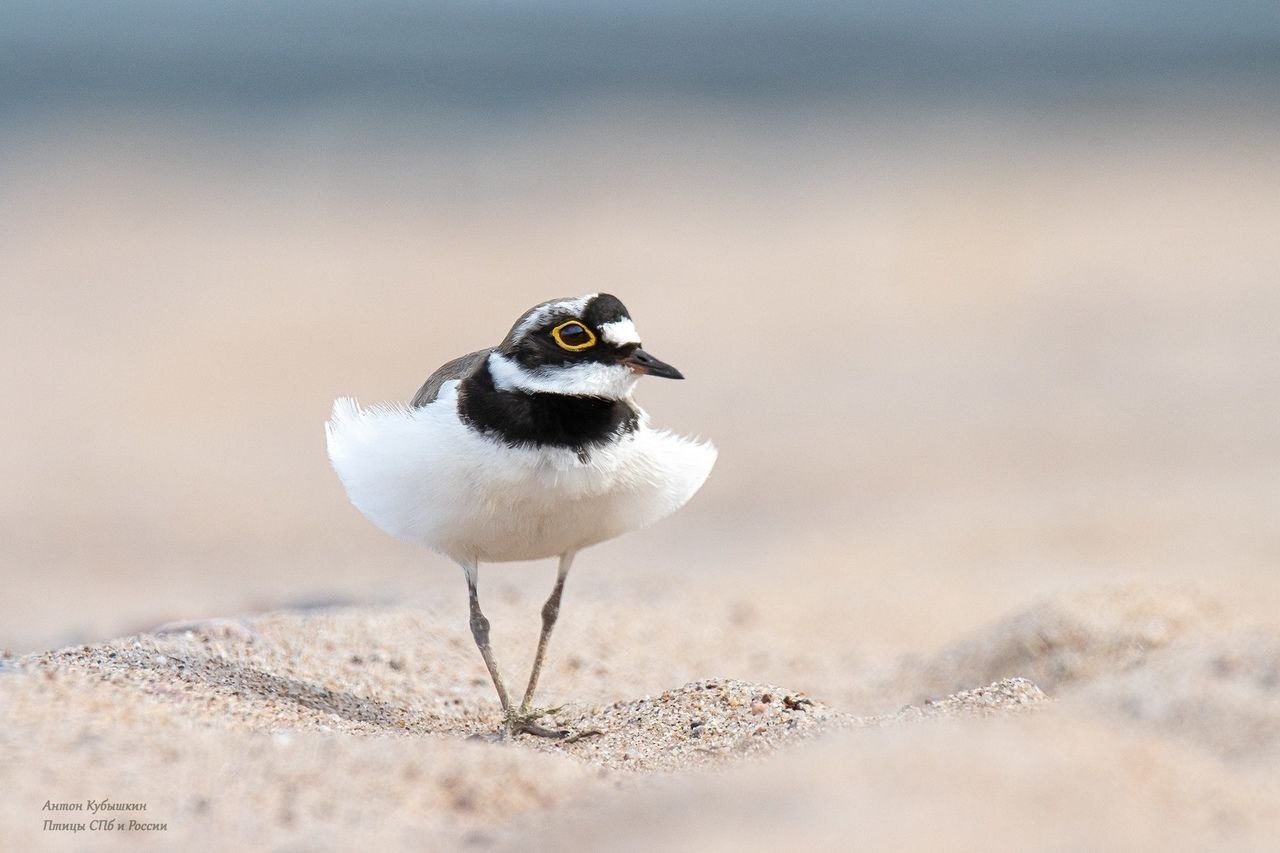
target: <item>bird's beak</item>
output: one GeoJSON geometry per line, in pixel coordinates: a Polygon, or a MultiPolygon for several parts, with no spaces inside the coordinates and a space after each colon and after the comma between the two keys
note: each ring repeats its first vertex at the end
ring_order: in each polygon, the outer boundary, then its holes
{"type": "Polygon", "coordinates": [[[674,367],[659,360],[641,349],[637,349],[621,362],[637,373],[672,379],[684,379],[682,373],[674,367]]]}

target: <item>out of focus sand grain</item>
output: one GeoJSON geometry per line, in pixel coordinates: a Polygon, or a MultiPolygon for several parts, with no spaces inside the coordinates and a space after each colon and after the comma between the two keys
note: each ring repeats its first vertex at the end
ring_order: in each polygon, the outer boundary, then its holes
{"type": "MultiPolygon", "coordinates": [[[[8,412],[0,422],[0,759],[0,847],[160,849],[849,849],[1170,849],[1270,849],[1280,834],[1280,433],[1279,116],[1256,105],[1183,104],[1146,113],[943,110],[858,117],[617,114],[605,121],[556,114],[512,134],[415,126],[370,128],[326,113],[236,131],[177,117],[148,126],[67,119],[7,129],[0,173],[0,377],[8,412]],[[638,395],[657,423],[715,439],[721,462],[702,494],[668,522],[583,553],[571,576],[542,686],[566,724],[609,729],[572,745],[468,742],[497,724],[490,686],[466,628],[464,583],[448,562],[383,537],[350,507],[325,462],[321,426],[334,396],[403,400],[445,359],[495,342],[524,307],[549,297],[600,290],[623,297],[652,351],[689,375],[687,383],[645,382],[638,395]],[[143,801],[169,831],[152,837],[58,837],[40,830],[44,800],[143,801]],[[1018,676],[1030,685],[924,704],[1018,676]],[[162,622],[225,619],[157,635],[162,622]]],[[[552,566],[483,566],[480,584],[499,659],[515,681],[528,668],[552,566]]]]}

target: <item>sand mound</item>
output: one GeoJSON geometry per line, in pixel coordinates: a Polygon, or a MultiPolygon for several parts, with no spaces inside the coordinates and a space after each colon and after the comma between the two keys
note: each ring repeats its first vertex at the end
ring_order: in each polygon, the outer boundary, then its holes
{"type": "Polygon", "coordinates": [[[574,742],[561,745],[542,740],[543,749],[566,752],[602,766],[625,769],[670,770],[691,767],[748,755],[760,755],[808,737],[834,725],[853,723],[853,718],[836,712],[802,694],[772,685],[758,685],[731,679],[707,679],[635,701],[617,702],[607,707],[567,708],[553,716],[557,726],[574,731],[574,742]]]}
{"type": "Polygon", "coordinates": [[[895,714],[862,718],[835,711],[803,694],[772,685],[758,685],[731,679],[707,679],[635,701],[615,703],[605,708],[566,709],[554,717],[556,724],[577,733],[571,744],[540,743],[544,749],[562,751],[604,766],[623,769],[672,770],[714,764],[748,756],[758,756],[801,742],[829,729],[913,722],[934,718],[1007,715],[1031,710],[1048,700],[1043,691],[1025,679],[1012,678],[917,706],[907,706],[895,714]]]}
{"type": "Polygon", "coordinates": [[[965,684],[1014,675],[1027,677],[1060,700],[1082,711],[1107,714],[1175,735],[1229,759],[1261,764],[1280,760],[1280,639],[1246,625],[1234,625],[1217,602],[1183,589],[1126,586],[1096,588],[1035,605],[955,643],[928,660],[907,660],[877,687],[877,692],[920,697],[947,694],[965,684]]]}
{"type": "Polygon", "coordinates": [[[1270,769],[1280,765],[1280,640],[1271,636],[1249,632],[1200,642],[1177,645],[1152,655],[1142,667],[1103,677],[1074,691],[1066,700],[1081,707],[1104,710],[1138,724],[1168,733],[1206,748],[1228,760],[1270,769]]]}
{"type": "Polygon", "coordinates": [[[1048,698],[1038,686],[1023,678],[1014,677],[1000,680],[985,687],[960,692],[938,700],[930,700],[919,706],[908,705],[894,715],[866,718],[860,722],[882,724],[940,718],[985,717],[1002,716],[1034,709],[1046,702],[1048,698]]]}
{"type": "Polygon", "coordinates": [[[931,660],[917,667],[918,697],[944,694],[1011,675],[1024,676],[1053,694],[1076,683],[1142,666],[1152,653],[1183,640],[1205,635],[1222,623],[1218,608],[1209,600],[1188,590],[1128,586],[1095,588],[1037,604],[948,647],[931,660]]]}

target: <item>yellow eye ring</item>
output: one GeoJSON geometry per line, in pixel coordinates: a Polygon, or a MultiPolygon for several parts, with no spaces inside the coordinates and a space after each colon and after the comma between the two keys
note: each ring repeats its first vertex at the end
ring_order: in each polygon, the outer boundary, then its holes
{"type": "Polygon", "coordinates": [[[562,349],[572,352],[579,352],[590,348],[596,345],[597,341],[595,334],[584,324],[576,320],[569,320],[555,327],[551,332],[552,337],[562,349]],[[575,344],[568,343],[561,337],[561,331],[570,326],[576,326],[588,336],[586,342],[575,344]]]}

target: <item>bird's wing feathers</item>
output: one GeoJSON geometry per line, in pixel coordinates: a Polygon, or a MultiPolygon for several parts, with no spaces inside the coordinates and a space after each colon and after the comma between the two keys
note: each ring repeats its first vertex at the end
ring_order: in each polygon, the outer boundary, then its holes
{"type": "Polygon", "coordinates": [[[425,407],[436,399],[441,388],[446,382],[463,378],[478,368],[488,357],[493,348],[488,348],[455,359],[443,365],[433,373],[415,395],[410,404],[412,408],[425,407]]]}

